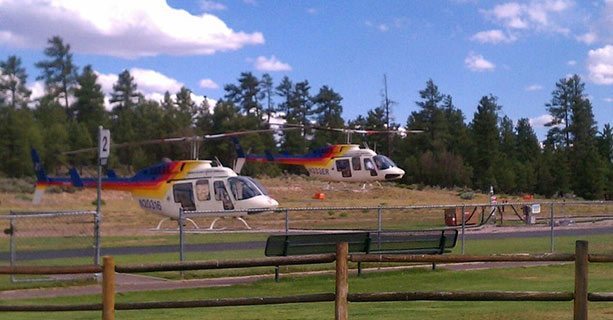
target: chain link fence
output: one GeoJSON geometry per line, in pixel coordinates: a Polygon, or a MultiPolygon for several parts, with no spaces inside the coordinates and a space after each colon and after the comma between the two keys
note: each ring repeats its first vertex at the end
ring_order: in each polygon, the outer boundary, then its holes
{"type": "MultiPolygon", "coordinates": [[[[174,225],[179,235],[179,261],[194,260],[199,258],[194,248],[210,239],[209,235],[213,232],[254,232],[262,234],[262,240],[253,246],[260,245],[269,234],[304,232],[332,232],[340,230],[374,231],[448,229],[458,229],[460,235],[458,239],[460,252],[464,254],[465,235],[473,231],[494,228],[498,231],[503,230],[516,231],[529,232],[537,229],[541,231],[538,236],[550,239],[543,251],[555,252],[555,237],[559,236],[559,230],[592,225],[597,222],[610,221],[613,226],[613,201],[551,201],[509,202],[495,199],[489,203],[437,205],[391,206],[363,207],[321,207],[279,208],[272,210],[257,212],[247,210],[239,211],[192,211],[179,213],[184,223],[174,225]]],[[[243,244],[242,248],[249,250],[249,244],[243,244]]]]}
{"type": "MultiPolygon", "coordinates": [[[[98,218],[95,211],[30,212],[11,212],[7,215],[0,215],[0,226],[3,231],[0,241],[0,260],[3,265],[17,266],[28,265],[63,266],[93,264],[99,264],[99,243],[97,235],[98,218]]],[[[60,280],[70,280],[75,278],[69,275],[59,277],[33,278],[29,276],[11,276],[12,282],[27,281],[60,280]]]]}

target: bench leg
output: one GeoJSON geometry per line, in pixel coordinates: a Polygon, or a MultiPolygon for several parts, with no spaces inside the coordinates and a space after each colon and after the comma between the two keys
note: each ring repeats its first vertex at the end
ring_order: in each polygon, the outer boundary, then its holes
{"type": "Polygon", "coordinates": [[[358,266],[357,264],[358,270],[358,276],[361,276],[362,271],[361,262],[358,262],[358,266]]]}
{"type": "Polygon", "coordinates": [[[436,264],[434,261],[432,264],[432,270],[436,270],[436,264]]]}
{"type": "Polygon", "coordinates": [[[279,282],[279,268],[280,268],[279,266],[275,266],[275,282],[279,282]]]}

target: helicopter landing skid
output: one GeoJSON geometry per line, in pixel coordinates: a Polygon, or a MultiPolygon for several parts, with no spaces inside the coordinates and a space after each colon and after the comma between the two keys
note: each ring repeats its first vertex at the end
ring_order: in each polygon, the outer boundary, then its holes
{"type": "MultiPolygon", "coordinates": [[[[165,221],[174,220],[176,219],[171,219],[170,217],[166,217],[166,218],[161,219],[156,228],[154,229],[157,230],[161,230],[161,227],[162,225],[165,221]]],[[[187,221],[191,223],[196,229],[200,229],[198,225],[193,220],[189,218],[185,218],[185,221],[187,221]]]]}
{"type": "MultiPolygon", "coordinates": [[[[250,230],[252,229],[246,221],[241,217],[233,217],[235,218],[243,223],[248,230],[250,230]]],[[[214,219],[209,228],[209,230],[215,230],[214,227],[217,221],[221,219],[223,219],[223,217],[218,217],[214,219]]]]}

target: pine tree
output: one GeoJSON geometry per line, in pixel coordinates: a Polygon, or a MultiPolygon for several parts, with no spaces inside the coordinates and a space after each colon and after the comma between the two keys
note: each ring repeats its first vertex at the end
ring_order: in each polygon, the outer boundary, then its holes
{"type": "Polygon", "coordinates": [[[517,191],[517,175],[516,170],[518,170],[520,166],[516,158],[516,138],[512,120],[505,115],[500,122],[500,152],[501,158],[498,166],[495,171],[499,191],[508,192],[513,192],[517,191]]]}
{"type": "MultiPolygon", "coordinates": [[[[587,98],[583,98],[583,91],[577,91],[577,96],[575,96],[571,109],[572,113],[570,118],[571,122],[568,128],[571,138],[572,146],[569,159],[575,175],[573,180],[572,187],[576,194],[587,199],[600,199],[604,197],[605,175],[605,165],[603,160],[597,149],[596,138],[597,133],[595,120],[593,115],[591,102],[587,98]]],[[[579,82],[578,87],[582,89],[585,85],[580,82],[580,78],[576,76],[572,78],[579,82]]]]}
{"type": "Polygon", "coordinates": [[[278,112],[283,113],[285,119],[288,120],[290,119],[290,114],[292,106],[293,94],[293,88],[294,86],[291,80],[286,76],[284,76],[280,84],[275,88],[277,95],[282,98],[282,102],[279,104],[275,110],[278,112]]]}
{"type": "Polygon", "coordinates": [[[273,101],[274,91],[274,85],[272,77],[267,73],[263,74],[259,84],[260,88],[260,95],[257,99],[265,101],[264,111],[267,117],[265,122],[269,123],[272,115],[275,111],[275,106],[273,101]]]}
{"type": "Polygon", "coordinates": [[[113,90],[109,101],[111,104],[115,104],[112,111],[116,111],[126,109],[130,109],[134,108],[138,101],[142,99],[142,95],[137,90],[137,85],[135,82],[133,77],[128,70],[125,70],[118,75],[118,80],[113,86],[113,90]]]}
{"type": "Polygon", "coordinates": [[[181,130],[190,131],[187,129],[192,129],[192,120],[195,116],[197,112],[196,103],[192,100],[191,96],[192,94],[191,90],[183,86],[180,90],[176,95],[176,100],[175,102],[177,114],[175,120],[181,130]]]}
{"type": "Polygon", "coordinates": [[[95,139],[98,135],[98,129],[99,125],[108,126],[108,113],[105,109],[104,104],[104,93],[102,92],[101,85],[97,83],[97,76],[89,64],[83,70],[77,80],[78,84],[74,91],[75,101],[71,108],[72,117],[86,126],[88,132],[90,137],[95,139]]]}
{"type": "Polygon", "coordinates": [[[548,139],[555,145],[560,144],[566,148],[570,147],[571,139],[569,128],[572,114],[572,107],[575,102],[583,99],[584,85],[578,75],[573,75],[572,77],[561,79],[556,83],[556,88],[552,93],[552,98],[550,102],[546,104],[547,109],[553,119],[545,125],[550,127],[548,139]]]}
{"type": "MultiPolygon", "coordinates": [[[[143,96],[138,91],[136,83],[128,70],[125,70],[119,74],[117,82],[113,86],[113,91],[109,100],[111,104],[114,104],[112,112],[111,130],[113,133],[113,140],[119,143],[126,142],[133,142],[137,141],[138,133],[138,129],[141,124],[136,115],[135,110],[138,103],[144,100],[143,96]]],[[[120,162],[131,167],[135,159],[134,155],[135,149],[130,148],[118,154],[120,162]]]]}
{"type": "Polygon", "coordinates": [[[471,165],[474,170],[473,181],[475,187],[483,191],[488,191],[491,185],[497,188],[496,175],[495,173],[499,164],[500,155],[499,150],[499,131],[497,126],[498,120],[498,111],[502,108],[497,103],[497,98],[491,95],[482,97],[469,127],[472,133],[472,138],[474,145],[471,161],[471,165]]]}
{"type": "Polygon", "coordinates": [[[25,68],[21,66],[21,59],[13,55],[8,57],[6,61],[0,61],[0,99],[8,101],[8,105],[14,108],[25,106],[27,105],[31,92],[26,86],[27,80],[27,74],[25,68]]]}
{"type": "Polygon", "coordinates": [[[44,147],[40,152],[42,160],[45,165],[48,169],[56,169],[60,163],[65,163],[65,158],[61,153],[70,150],[69,139],[69,121],[68,116],[64,107],[60,105],[56,98],[50,95],[47,95],[40,99],[38,106],[34,111],[35,120],[44,131],[42,138],[42,144],[44,147]]]}
{"type": "MultiPolygon", "coordinates": [[[[10,177],[21,177],[33,175],[32,164],[30,157],[30,148],[34,147],[41,151],[40,147],[43,146],[41,130],[34,118],[33,113],[29,108],[21,108],[17,109],[0,105],[0,171],[10,177]]],[[[45,130],[45,135],[52,133],[45,130]]]]}
{"type": "Polygon", "coordinates": [[[42,73],[36,80],[44,80],[46,86],[47,94],[56,99],[64,99],[64,106],[68,111],[69,105],[69,95],[77,83],[77,78],[78,68],[74,65],[73,60],[72,53],[70,53],[70,45],[63,42],[62,38],[57,35],[48,40],[48,46],[43,53],[50,59],[41,61],[35,64],[37,68],[41,69],[42,73]]]}
{"type": "MultiPolygon", "coordinates": [[[[317,118],[316,122],[318,126],[330,128],[344,128],[344,121],[341,114],[342,114],[343,108],[341,104],[343,97],[327,86],[323,86],[313,98],[314,108],[313,113],[317,118]]],[[[317,130],[314,134],[313,144],[319,146],[325,145],[327,143],[335,143],[342,139],[342,133],[323,130],[317,130]]]]}
{"type": "Polygon", "coordinates": [[[246,115],[253,114],[260,118],[262,111],[262,107],[259,102],[259,98],[261,95],[261,89],[259,80],[250,72],[242,72],[238,80],[239,82],[238,86],[230,83],[223,88],[226,92],[225,98],[240,107],[246,115]]]}

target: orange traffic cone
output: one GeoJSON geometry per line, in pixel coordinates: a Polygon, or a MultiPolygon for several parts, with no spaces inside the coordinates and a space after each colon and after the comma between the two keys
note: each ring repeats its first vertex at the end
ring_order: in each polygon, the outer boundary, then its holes
{"type": "Polygon", "coordinates": [[[323,193],[316,193],[313,195],[313,199],[322,200],[326,199],[325,198],[325,194],[323,193]]]}

